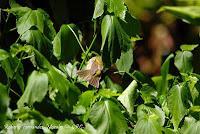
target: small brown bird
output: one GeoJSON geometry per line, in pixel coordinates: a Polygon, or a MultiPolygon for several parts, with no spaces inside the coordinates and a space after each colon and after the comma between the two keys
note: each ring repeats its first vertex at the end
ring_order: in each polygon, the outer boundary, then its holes
{"type": "Polygon", "coordinates": [[[92,57],[88,62],[85,69],[81,70],[78,70],[77,72],[78,76],[86,81],[88,81],[90,85],[95,86],[93,87],[99,88],[99,82],[101,78],[101,74],[103,69],[103,62],[101,57],[99,56],[94,56],[96,57],[92,57]]]}

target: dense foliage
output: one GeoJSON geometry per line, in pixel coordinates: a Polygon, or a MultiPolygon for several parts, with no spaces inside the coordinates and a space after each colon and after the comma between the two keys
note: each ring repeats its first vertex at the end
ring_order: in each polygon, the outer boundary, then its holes
{"type": "MultiPolygon", "coordinates": [[[[200,75],[193,72],[192,61],[193,56],[192,51],[199,45],[181,45],[180,49],[175,53],[169,55],[162,65],[160,76],[156,76],[151,78],[140,72],[131,68],[134,63],[134,42],[141,39],[139,35],[140,29],[140,24],[138,20],[130,14],[123,0],[96,0],[94,14],[93,13],[94,31],[93,39],[88,46],[83,45],[81,30],[74,24],[63,24],[57,33],[49,16],[43,9],[31,9],[27,7],[23,7],[13,1],[10,2],[10,8],[3,11],[16,16],[16,26],[19,37],[7,50],[0,49],[0,73],[5,75],[4,82],[0,83],[0,133],[6,133],[25,134],[29,133],[88,134],[121,134],[125,133],[148,134],[160,134],[164,133],[169,134],[173,133],[196,134],[200,131],[200,75]],[[103,69],[99,75],[100,81],[100,87],[96,88],[88,84],[88,81],[80,78],[77,74],[77,70],[84,70],[88,65],[89,58],[101,56],[103,61],[103,69]],[[169,74],[170,67],[170,63],[173,63],[179,72],[177,75],[169,74]],[[30,73],[26,79],[27,64],[31,64],[30,73]],[[120,76],[120,82],[116,83],[111,79],[116,76],[120,76]],[[101,47],[97,47],[98,43],[96,41],[97,37],[101,37],[101,47]],[[96,52],[92,51],[93,47],[100,48],[96,52]],[[16,109],[11,108],[11,103],[16,105],[16,109]]],[[[164,6],[158,12],[167,11],[195,25],[200,25],[200,7],[170,7],[164,6]]]]}

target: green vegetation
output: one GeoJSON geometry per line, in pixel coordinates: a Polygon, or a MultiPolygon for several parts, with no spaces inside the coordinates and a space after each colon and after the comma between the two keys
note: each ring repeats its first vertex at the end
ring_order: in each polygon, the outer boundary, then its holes
{"type": "MultiPolygon", "coordinates": [[[[16,26],[19,37],[7,50],[0,49],[0,66],[2,74],[5,74],[5,82],[0,83],[0,133],[29,134],[35,133],[82,134],[123,134],[127,133],[144,134],[197,134],[200,130],[200,75],[193,72],[192,59],[193,56],[192,51],[199,45],[182,45],[176,53],[169,55],[162,65],[160,76],[156,76],[151,78],[136,70],[130,70],[133,64],[134,42],[141,39],[140,34],[140,24],[138,20],[130,14],[123,0],[96,0],[94,14],[93,13],[94,31],[93,39],[88,46],[84,46],[81,39],[82,35],[78,27],[73,24],[63,24],[57,33],[49,16],[43,9],[31,9],[27,7],[23,7],[14,2],[11,2],[11,8],[3,11],[16,16],[16,26]],[[77,74],[77,70],[82,70],[87,69],[88,64],[94,65],[94,63],[87,63],[91,58],[96,56],[101,56],[103,63],[103,70],[100,74],[96,72],[91,74],[91,78],[81,79],[77,74]],[[107,73],[115,63],[115,71],[111,74],[119,74],[122,80],[129,84],[120,84],[114,83],[107,73]],[[87,80],[97,76],[101,78],[99,89],[88,84],[87,80]],[[25,62],[31,63],[32,67],[28,78],[25,77],[24,70],[26,70],[25,62]],[[169,74],[170,66],[172,62],[179,71],[178,75],[169,74]],[[101,45],[96,52],[91,49],[95,47],[97,36],[101,39],[101,45]],[[11,109],[10,104],[16,105],[16,109],[11,109]],[[18,98],[13,99],[11,94],[18,98]],[[94,26],[98,25],[99,29],[94,26]]],[[[159,11],[167,11],[183,19],[192,24],[200,25],[200,7],[168,7],[164,6],[159,11]]],[[[97,65],[101,61],[97,61],[97,65]]]]}

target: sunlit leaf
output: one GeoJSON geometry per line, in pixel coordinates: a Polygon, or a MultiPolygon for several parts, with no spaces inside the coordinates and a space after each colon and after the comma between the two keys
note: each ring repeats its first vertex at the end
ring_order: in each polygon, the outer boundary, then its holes
{"type": "Polygon", "coordinates": [[[137,90],[137,83],[134,79],[130,84],[124,91],[117,99],[122,103],[125,108],[126,108],[130,115],[132,115],[134,111],[134,105],[137,95],[136,96],[137,90]]]}
{"type": "Polygon", "coordinates": [[[184,129],[183,134],[198,134],[200,130],[200,121],[196,121],[193,119],[186,117],[184,124],[184,129]]]}
{"type": "Polygon", "coordinates": [[[189,51],[178,51],[177,53],[176,51],[175,61],[174,63],[177,68],[178,68],[181,73],[188,73],[193,72],[192,60],[193,54],[189,51]]]}
{"type": "Polygon", "coordinates": [[[28,30],[22,35],[20,39],[23,41],[26,41],[26,43],[31,45],[35,47],[38,50],[44,55],[48,58],[51,56],[51,51],[50,51],[52,48],[53,47],[49,39],[45,36],[37,29],[36,30],[33,26],[32,28],[28,30]]]}
{"type": "Polygon", "coordinates": [[[41,9],[33,10],[29,8],[19,6],[21,7],[14,7],[8,10],[8,12],[10,12],[14,14],[17,18],[16,25],[18,33],[21,35],[23,34],[32,27],[34,26],[38,28],[40,32],[44,34],[49,40],[53,40],[54,37],[56,33],[54,28],[53,25],[53,24],[49,18],[48,14],[46,14],[46,12],[41,9]]]}
{"type": "Polygon", "coordinates": [[[118,96],[121,95],[114,90],[108,89],[102,89],[97,93],[101,96],[107,98],[116,97],[114,96],[118,96]]]}
{"type": "Polygon", "coordinates": [[[71,112],[79,115],[82,114],[85,114],[87,109],[92,103],[94,100],[94,91],[85,91],[85,92],[81,94],[77,103],[76,106],[73,107],[73,112],[71,112]]]}
{"type": "Polygon", "coordinates": [[[156,100],[157,95],[157,91],[152,87],[148,85],[144,85],[146,84],[142,85],[142,88],[140,90],[141,96],[145,103],[153,103],[153,100],[156,100]]]}
{"type": "Polygon", "coordinates": [[[126,130],[127,132],[127,127],[128,127],[124,117],[119,108],[118,105],[113,102],[109,100],[104,100],[106,101],[101,101],[94,104],[91,110],[91,112],[89,118],[91,122],[95,129],[97,129],[97,134],[125,134],[126,130]]]}
{"type": "Polygon", "coordinates": [[[154,108],[148,107],[144,105],[140,105],[137,110],[137,114],[138,120],[135,127],[134,132],[137,134],[152,134],[150,133],[158,134],[162,134],[162,125],[163,125],[165,120],[163,119],[165,118],[164,113],[161,109],[162,108],[160,108],[156,106],[156,108],[154,108]]]}
{"type": "Polygon", "coordinates": [[[191,127],[191,125],[195,123],[196,122],[195,118],[194,118],[190,116],[186,117],[185,117],[183,125],[181,128],[181,132],[184,133],[187,129],[191,127]]]}
{"type": "Polygon", "coordinates": [[[190,89],[190,93],[192,97],[193,103],[195,100],[199,95],[199,93],[195,86],[197,84],[198,80],[196,77],[190,76],[188,78],[187,76],[189,91],[190,89]]]}
{"type": "Polygon", "coordinates": [[[192,51],[200,45],[189,45],[183,44],[185,45],[181,45],[180,47],[182,51],[192,51]]]}
{"type": "Polygon", "coordinates": [[[182,89],[184,85],[176,85],[172,87],[169,92],[169,95],[167,99],[168,109],[169,107],[170,112],[172,115],[172,122],[174,126],[175,130],[177,130],[180,122],[185,115],[186,113],[186,108],[184,106],[181,96],[183,91],[182,90],[184,89],[182,89]]]}
{"type": "Polygon", "coordinates": [[[114,13],[115,15],[116,16],[121,18],[122,19],[126,18],[125,17],[126,11],[127,10],[125,5],[124,4],[124,0],[105,0],[105,1],[107,5],[107,11],[110,13],[114,13]]]}
{"type": "Polygon", "coordinates": [[[79,93],[80,95],[80,90],[72,83],[69,82],[65,77],[57,68],[53,67],[48,71],[48,76],[51,87],[55,90],[58,90],[58,94],[57,92],[55,99],[55,104],[56,104],[58,109],[63,112],[71,112],[73,108],[73,105],[75,105],[78,99],[79,93]]]}
{"type": "Polygon", "coordinates": [[[104,8],[108,10],[107,11],[110,13],[112,13],[116,16],[122,19],[124,19],[126,14],[127,9],[124,3],[124,0],[96,0],[95,3],[95,7],[93,15],[94,20],[95,19],[103,15],[104,11],[104,8]],[[106,5],[106,8],[103,6],[106,5]]]}
{"type": "Polygon", "coordinates": [[[103,14],[104,10],[104,0],[96,0],[95,4],[95,8],[93,16],[94,20],[95,19],[99,17],[103,14]]]}
{"type": "Polygon", "coordinates": [[[65,70],[69,77],[74,78],[78,77],[77,76],[77,67],[76,66],[71,64],[72,63],[69,63],[65,65],[65,70]]]}
{"type": "Polygon", "coordinates": [[[161,86],[158,90],[159,95],[164,95],[165,97],[168,90],[168,79],[167,78],[169,71],[170,62],[171,60],[174,56],[173,54],[170,54],[162,65],[161,70],[162,81],[161,82],[161,86]]]}
{"type": "Polygon", "coordinates": [[[44,73],[39,72],[35,71],[33,71],[31,75],[29,77],[26,88],[25,87],[25,91],[17,103],[18,107],[23,107],[25,103],[26,104],[30,106],[34,104],[36,102],[41,102],[45,96],[48,90],[48,78],[46,74],[44,73]]]}
{"type": "Polygon", "coordinates": [[[36,133],[36,129],[34,129],[35,124],[36,126],[36,122],[33,118],[32,120],[28,120],[24,121],[24,122],[20,120],[15,120],[17,121],[11,122],[11,121],[6,123],[6,124],[4,125],[8,127],[6,128],[1,132],[5,133],[9,133],[20,134],[34,134],[36,133]],[[14,126],[16,127],[11,127],[14,126]]]}
{"type": "Polygon", "coordinates": [[[78,126],[73,126],[65,125],[64,127],[62,126],[58,129],[57,134],[65,134],[67,131],[67,134],[89,134],[87,133],[82,129],[77,127],[78,126]]]}
{"type": "Polygon", "coordinates": [[[126,52],[122,52],[122,53],[119,59],[118,58],[116,62],[116,66],[118,70],[118,71],[127,72],[129,72],[130,68],[131,70],[131,66],[133,63],[133,53],[131,48],[130,50],[126,52]]]}

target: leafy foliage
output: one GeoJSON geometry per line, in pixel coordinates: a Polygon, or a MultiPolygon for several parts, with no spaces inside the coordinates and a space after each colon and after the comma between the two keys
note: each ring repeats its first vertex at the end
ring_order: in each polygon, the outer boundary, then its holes
{"type": "Polygon", "coordinates": [[[21,97],[17,103],[18,105],[18,107],[23,107],[25,103],[28,105],[33,105],[35,101],[40,102],[41,102],[45,96],[47,92],[48,88],[48,79],[47,74],[38,72],[37,71],[33,71],[28,80],[27,86],[24,93],[21,97]]]}
{"type": "Polygon", "coordinates": [[[179,124],[182,119],[186,113],[186,110],[183,103],[181,96],[183,91],[183,86],[185,85],[179,86],[180,85],[176,85],[173,87],[172,88],[169,93],[168,100],[167,98],[168,102],[168,105],[170,113],[171,111],[172,117],[172,121],[176,131],[177,129],[179,124]]]}
{"type": "Polygon", "coordinates": [[[74,34],[78,34],[78,30],[76,26],[73,24],[69,25],[62,25],[60,30],[53,41],[53,45],[54,55],[59,59],[69,61],[73,59],[77,54],[78,53],[80,48],[77,39],[76,39],[74,34]]]}
{"type": "MultiPolygon", "coordinates": [[[[96,0],[93,18],[96,24],[100,24],[94,32],[94,37],[89,47],[81,39],[81,32],[75,24],[63,24],[57,34],[54,28],[52,22],[46,12],[41,9],[37,9],[33,10],[27,7],[23,7],[11,0],[11,8],[3,10],[16,16],[16,28],[19,35],[18,39],[10,45],[10,48],[0,49],[0,72],[5,81],[0,83],[0,133],[31,133],[56,133],[60,134],[64,133],[73,134],[121,134],[130,133],[143,134],[182,133],[180,134],[198,133],[200,128],[199,118],[200,112],[200,75],[193,72],[192,59],[193,56],[192,51],[199,45],[182,45],[176,53],[170,54],[166,60],[162,64],[160,76],[152,77],[147,76],[137,70],[132,71],[131,67],[134,63],[134,41],[139,39],[140,24],[134,16],[130,15],[123,0],[96,0]],[[90,80],[98,76],[100,84],[98,89],[89,85],[87,80],[83,81],[76,73],[84,68],[85,73],[83,76],[90,80]],[[98,68],[99,61],[90,61],[92,55],[102,57],[104,66],[104,70],[98,68]],[[172,62],[179,71],[177,75],[169,74],[171,67],[172,62]],[[120,75],[120,81],[116,83],[114,77],[120,75]],[[99,48],[96,40],[97,36],[101,41],[99,48]],[[96,52],[92,51],[94,44],[96,52]],[[130,76],[128,82],[125,76],[130,76]],[[31,68],[27,68],[27,64],[30,64],[31,68]],[[11,126],[17,126],[20,128],[14,127],[8,128],[11,126]],[[30,126],[26,129],[23,129],[25,126],[30,126]]],[[[163,7],[159,11],[168,11],[194,24],[199,24],[198,7],[163,7]]]]}
{"type": "Polygon", "coordinates": [[[90,116],[89,117],[91,121],[91,122],[97,130],[97,133],[100,134],[104,133],[107,134],[122,134],[126,132],[127,128],[127,124],[125,121],[125,117],[124,119],[123,115],[117,105],[113,102],[109,100],[104,100],[106,101],[101,101],[94,104],[91,110],[90,116]]]}
{"type": "Polygon", "coordinates": [[[118,99],[123,105],[127,110],[128,111],[130,115],[132,115],[134,110],[134,105],[135,101],[134,103],[136,97],[137,89],[136,91],[137,86],[137,82],[135,80],[131,82],[131,83],[125,90],[118,98],[118,99]]]}

